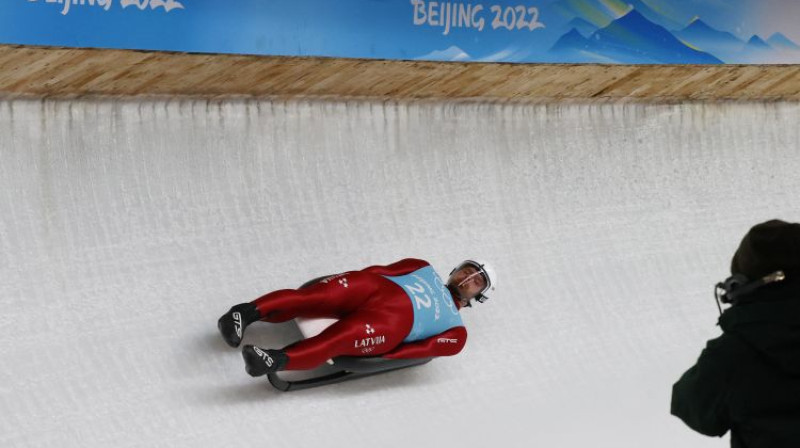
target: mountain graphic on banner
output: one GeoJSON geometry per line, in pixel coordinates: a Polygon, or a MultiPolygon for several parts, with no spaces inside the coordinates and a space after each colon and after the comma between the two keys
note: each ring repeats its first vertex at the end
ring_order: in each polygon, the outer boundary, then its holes
{"type": "Polygon", "coordinates": [[[683,29],[674,33],[680,39],[696,48],[713,54],[720,53],[731,53],[737,51],[742,48],[745,43],[729,32],[720,31],[711,27],[701,19],[696,17],[683,29]]]}
{"type": "MultiPolygon", "coordinates": [[[[659,13],[642,0],[560,0],[552,4],[552,9],[562,16],[568,18],[576,17],[591,23],[597,28],[604,27],[633,10],[637,11],[650,21],[667,29],[677,29],[681,27],[681,23],[659,13]]],[[[574,26],[579,32],[585,33],[581,27],[574,26]]]]}
{"type": "Polygon", "coordinates": [[[743,47],[738,56],[739,60],[756,63],[761,62],[766,63],[773,59],[777,53],[767,42],[757,35],[753,35],[743,47]]]}
{"type": "Polygon", "coordinates": [[[754,35],[745,42],[728,32],[717,30],[698,18],[694,18],[687,27],[674,33],[678,37],[687,44],[699,50],[712,54],[726,63],[767,63],[796,60],[800,57],[800,47],[781,33],[775,33],[766,41],[758,35],[754,35]]]}
{"type": "Polygon", "coordinates": [[[742,48],[733,60],[739,63],[761,63],[765,64],[778,63],[796,63],[800,62],[800,48],[795,43],[781,35],[777,36],[773,35],[766,41],[761,37],[757,35],[753,35],[742,48]]]}
{"type": "Polygon", "coordinates": [[[560,38],[549,52],[572,62],[598,62],[604,60],[622,63],[707,64],[718,64],[723,62],[712,55],[695,49],[682,42],[663,27],[650,21],[633,8],[628,13],[595,32],[588,39],[583,37],[574,29],[560,38]]]}
{"type": "Polygon", "coordinates": [[[771,46],[757,35],[753,35],[748,41],[746,47],[753,50],[768,50],[772,48],[771,46]]]}
{"type": "Polygon", "coordinates": [[[768,43],[774,48],[786,50],[800,50],[800,46],[799,46],[781,33],[777,32],[779,33],[775,33],[767,39],[767,43],[768,43]]]}
{"type": "Polygon", "coordinates": [[[507,62],[538,63],[547,62],[562,63],[687,64],[731,64],[800,63],[800,47],[783,33],[764,34],[764,29],[755,30],[731,29],[742,24],[715,13],[719,9],[706,4],[692,3],[677,4],[663,0],[551,0],[540,7],[541,18],[547,25],[529,38],[519,33],[510,41],[503,32],[479,34],[471,29],[451,29],[451,34],[427,48],[421,48],[415,59],[447,61],[507,62]]]}
{"type": "Polygon", "coordinates": [[[551,10],[556,14],[568,20],[573,18],[577,18],[586,22],[597,28],[606,26],[613,20],[624,14],[627,9],[619,11],[615,11],[611,10],[600,1],[592,0],[588,1],[584,0],[559,0],[546,7],[545,14],[551,10]]]}
{"type": "Polygon", "coordinates": [[[611,58],[603,55],[603,49],[596,45],[590,40],[584,37],[577,29],[573,28],[558,40],[549,51],[560,59],[566,62],[582,62],[609,63],[618,62],[611,58]]]}
{"type": "Polygon", "coordinates": [[[444,50],[436,50],[422,56],[415,58],[421,60],[446,61],[465,61],[471,59],[470,55],[460,48],[456,46],[451,46],[444,50]]]}
{"type": "Polygon", "coordinates": [[[578,17],[574,18],[561,29],[567,31],[569,31],[573,29],[579,32],[583,36],[585,37],[590,35],[594,32],[598,30],[598,27],[587,21],[581,18],[578,17]]]}
{"type": "Polygon", "coordinates": [[[668,30],[672,30],[680,28],[682,24],[679,22],[671,19],[655,11],[649,6],[641,0],[626,0],[625,3],[628,3],[631,7],[642,15],[648,20],[668,30]]]}

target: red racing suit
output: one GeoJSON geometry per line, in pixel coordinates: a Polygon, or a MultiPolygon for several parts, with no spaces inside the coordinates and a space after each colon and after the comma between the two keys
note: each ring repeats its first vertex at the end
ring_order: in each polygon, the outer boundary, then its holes
{"type": "MultiPolygon", "coordinates": [[[[329,277],[304,288],[280,290],[269,293],[253,301],[263,321],[277,323],[300,317],[313,318],[335,318],[339,320],[316,336],[299,341],[284,348],[289,361],[283,369],[290,370],[312,369],[337,356],[381,356],[385,358],[418,358],[456,355],[465,345],[467,333],[463,325],[455,326],[435,335],[418,340],[405,342],[414,325],[414,304],[404,289],[385,276],[400,276],[410,274],[431,265],[425,261],[416,259],[405,259],[387,266],[372,266],[360,271],[352,271],[329,277]]],[[[460,302],[454,301],[454,310],[460,309],[460,302]]]]}

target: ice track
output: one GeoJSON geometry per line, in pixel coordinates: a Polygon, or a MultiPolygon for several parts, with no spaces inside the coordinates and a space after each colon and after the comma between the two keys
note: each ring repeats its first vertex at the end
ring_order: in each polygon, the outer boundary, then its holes
{"type": "MultiPolygon", "coordinates": [[[[711,285],[723,277],[738,240],[751,225],[772,217],[800,221],[800,105],[778,104],[532,106],[331,102],[81,101],[6,100],[0,103],[0,447],[434,447],[724,447],[726,442],[696,435],[669,414],[671,385],[696,359],[706,340],[718,335],[711,285]],[[464,353],[417,368],[315,390],[281,394],[245,374],[240,355],[216,337],[215,321],[230,305],[325,274],[408,257],[427,258],[444,275],[464,257],[479,256],[495,262],[501,285],[492,300],[464,313],[470,336],[464,353]]],[[[297,337],[291,325],[253,325],[244,341],[279,347],[297,337]]]]}

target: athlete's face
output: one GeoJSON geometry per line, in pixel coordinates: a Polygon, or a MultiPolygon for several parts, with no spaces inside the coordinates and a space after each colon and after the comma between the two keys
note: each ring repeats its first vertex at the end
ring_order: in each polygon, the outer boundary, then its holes
{"type": "Polygon", "coordinates": [[[455,287],[463,300],[467,301],[474,298],[484,290],[487,285],[484,277],[477,268],[470,266],[465,266],[453,273],[450,280],[450,284],[455,287]]]}

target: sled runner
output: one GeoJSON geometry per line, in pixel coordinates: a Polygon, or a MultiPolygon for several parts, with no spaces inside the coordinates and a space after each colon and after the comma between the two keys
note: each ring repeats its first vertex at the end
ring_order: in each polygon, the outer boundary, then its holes
{"type": "MultiPolygon", "coordinates": [[[[386,359],[379,356],[366,357],[341,356],[329,360],[328,364],[337,371],[308,379],[296,380],[288,380],[281,377],[280,372],[268,373],[267,377],[271,385],[277,389],[283,391],[298,390],[338,383],[414,366],[425,364],[434,358],[400,359],[386,359]]],[[[294,320],[305,339],[318,335],[329,326],[336,322],[336,319],[328,318],[298,318],[294,320]]],[[[305,283],[300,288],[308,286],[328,276],[323,276],[305,283]]]]}

